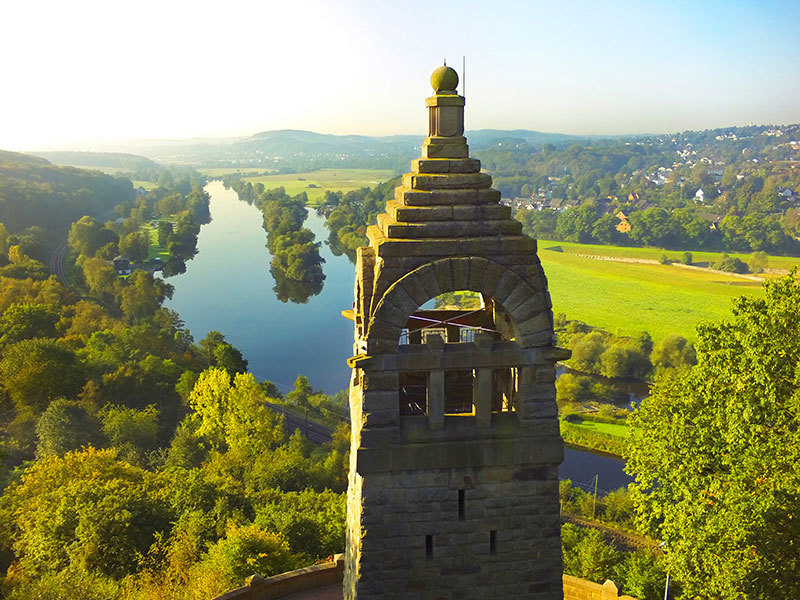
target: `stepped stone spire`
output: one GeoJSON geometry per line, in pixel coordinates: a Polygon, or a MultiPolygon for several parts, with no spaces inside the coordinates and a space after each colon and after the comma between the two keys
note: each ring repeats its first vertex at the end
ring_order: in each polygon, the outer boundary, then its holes
{"type": "Polygon", "coordinates": [[[464,98],[457,94],[458,74],[444,65],[430,77],[435,94],[426,100],[430,125],[421,154],[367,234],[370,246],[357,249],[354,309],[344,313],[356,323],[350,397],[352,431],[344,597],[353,600],[408,598],[464,599],[511,598],[561,599],[560,527],[557,468],[563,457],[555,400],[555,362],[570,354],[554,346],[551,304],[534,240],[525,235],[476,159],[471,159],[464,133],[464,98]],[[428,301],[445,293],[473,291],[481,296],[478,307],[423,309],[428,301]]]}

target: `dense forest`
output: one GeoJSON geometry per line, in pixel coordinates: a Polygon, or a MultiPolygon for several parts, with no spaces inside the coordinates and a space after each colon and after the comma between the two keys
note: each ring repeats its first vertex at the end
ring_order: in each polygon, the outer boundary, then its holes
{"type": "MultiPolygon", "coordinates": [[[[1,167],[15,185],[0,177],[4,202],[21,202],[23,196],[6,190],[35,189],[42,170],[59,182],[59,201],[78,207],[84,183],[98,178],[112,193],[99,195],[94,216],[73,208],[74,222],[51,229],[46,207],[29,213],[39,249],[24,237],[28,231],[0,226],[0,240],[8,263],[0,274],[0,516],[0,595],[10,598],[205,598],[239,585],[250,572],[276,573],[313,562],[343,548],[345,460],[349,438],[345,427],[323,448],[312,447],[301,435],[287,436],[280,417],[263,403],[280,396],[273,384],[254,380],[241,353],[214,330],[196,344],[178,315],[162,305],[172,290],[147,260],[155,247],[167,250],[169,261],[191,259],[200,225],[208,220],[208,198],[198,179],[158,175],[164,185],[135,195],[130,181],[53,165],[41,160],[13,154],[1,167]],[[66,264],[71,282],[68,288],[41,262],[67,237],[66,264]],[[109,259],[119,252],[127,254],[134,266],[132,274],[119,277],[109,259]]],[[[305,378],[299,378],[287,401],[312,408],[337,406],[336,402],[312,390],[305,378]]]]}

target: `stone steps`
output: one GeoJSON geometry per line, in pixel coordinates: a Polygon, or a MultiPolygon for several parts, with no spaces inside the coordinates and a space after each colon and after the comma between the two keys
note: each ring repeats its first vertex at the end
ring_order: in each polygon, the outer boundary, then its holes
{"type": "Polygon", "coordinates": [[[519,235],[522,231],[522,224],[514,219],[491,220],[465,220],[431,221],[419,223],[397,222],[388,214],[384,213],[378,215],[378,225],[387,238],[393,239],[465,238],[511,235],[519,235]]]}

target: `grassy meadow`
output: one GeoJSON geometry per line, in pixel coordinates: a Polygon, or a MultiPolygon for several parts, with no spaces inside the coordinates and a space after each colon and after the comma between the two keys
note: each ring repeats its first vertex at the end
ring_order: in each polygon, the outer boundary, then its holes
{"type": "MultiPolygon", "coordinates": [[[[684,252],[680,250],[666,250],[659,248],[623,247],[592,244],[583,244],[567,242],[554,242],[546,240],[538,240],[540,250],[559,246],[564,253],[569,254],[593,255],[636,259],[659,260],[664,253],[670,261],[680,262],[684,252]]],[[[789,270],[792,266],[800,264],[800,258],[796,257],[777,256],[769,255],[767,268],[789,270]]],[[[691,251],[694,265],[703,266],[719,261],[724,252],[691,251]]],[[[728,253],[729,256],[741,259],[745,263],[749,262],[751,255],[746,253],[728,253]]]]}
{"type": "MultiPolygon", "coordinates": [[[[689,269],[671,265],[622,263],[586,258],[580,254],[648,258],[659,258],[663,250],[560,243],[539,240],[539,254],[548,279],[554,313],[565,313],[568,319],[576,319],[621,335],[634,335],[647,330],[656,341],[671,333],[678,333],[693,341],[695,337],[695,327],[700,321],[729,319],[732,299],[742,295],[759,295],[763,293],[760,282],[722,274],[689,269]]],[[[769,268],[786,268],[799,262],[798,258],[770,257],[769,268]]],[[[716,255],[697,253],[697,260],[716,260],[716,255]]],[[[667,252],[668,257],[680,258],[682,252],[667,252]]]]}
{"type": "Polygon", "coordinates": [[[323,169],[317,171],[302,173],[263,175],[243,178],[252,183],[260,182],[267,188],[284,187],[287,194],[294,196],[305,191],[312,204],[322,199],[325,190],[346,192],[364,187],[372,187],[395,176],[392,170],[350,169],[323,169]]]}
{"type": "Polygon", "coordinates": [[[276,170],[274,169],[267,169],[256,167],[237,167],[213,168],[197,167],[196,170],[204,175],[211,177],[221,177],[232,174],[243,173],[265,175],[273,174],[276,170]]]}

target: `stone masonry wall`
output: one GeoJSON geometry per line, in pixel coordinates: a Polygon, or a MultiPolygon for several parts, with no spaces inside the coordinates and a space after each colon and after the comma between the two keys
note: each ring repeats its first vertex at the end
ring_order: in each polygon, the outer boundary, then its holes
{"type": "Polygon", "coordinates": [[[357,588],[359,596],[389,599],[402,598],[484,600],[488,598],[552,598],[555,591],[560,596],[561,575],[560,562],[547,557],[560,557],[558,487],[557,470],[546,468],[535,474],[520,469],[498,468],[453,469],[370,475],[364,478],[362,526],[370,533],[364,538],[361,557],[362,573],[357,588]],[[463,517],[459,518],[459,490],[463,490],[463,517]],[[490,541],[494,530],[495,542],[490,541]]]}

